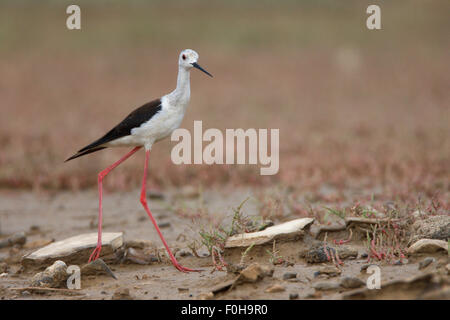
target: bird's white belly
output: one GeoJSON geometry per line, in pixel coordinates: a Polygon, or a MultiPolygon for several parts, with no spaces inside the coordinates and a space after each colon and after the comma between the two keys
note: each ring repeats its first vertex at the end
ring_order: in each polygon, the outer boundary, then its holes
{"type": "Polygon", "coordinates": [[[169,136],[173,131],[179,127],[183,119],[185,112],[185,108],[164,108],[149,120],[138,127],[131,130],[131,135],[120,138],[110,143],[109,146],[144,146],[148,149],[151,149],[152,144],[169,136]]]}

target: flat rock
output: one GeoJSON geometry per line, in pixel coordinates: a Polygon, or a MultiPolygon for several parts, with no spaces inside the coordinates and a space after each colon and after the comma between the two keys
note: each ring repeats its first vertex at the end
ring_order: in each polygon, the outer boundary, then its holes
{"type": "Polygon", "coordinates": [[[286,239],[297,236],[302,233],[303,229],[309,226],[314,222],[314,218],[303,218],[299,219],[293,220],[281,224],[269,227],[262,231],[240,234],[229,237],[226,242],[225,248],[246,247],[253,245],[261,245],[280,238],[286,239]]]}
{"type": "Polygon", "coordinates": [[[448,249],[448,244],[446,241],[434,239],[421,239],[414,243],[408,248],[408,253],[410,254],[427,253],[432,253],[440,251],[447,251],[448,249]]]}
{"type": "MultiPolygon", "coordinates": [[[[81,264],[87,261],[92,251],[97,246],[97,233],[90,233],[76,236],[52,243],[38,250],[26,255],[22,259],[22,264],[27,266],[30,265],[43,265],[51,263],[57,260],[63,260],[70,264],[81,264]]],[[[123,233],[118,232],[116,233],[103,233],[102,238],[102,245],[101,256],[105,256],[112,253],[123,245],[123,233]]]]}

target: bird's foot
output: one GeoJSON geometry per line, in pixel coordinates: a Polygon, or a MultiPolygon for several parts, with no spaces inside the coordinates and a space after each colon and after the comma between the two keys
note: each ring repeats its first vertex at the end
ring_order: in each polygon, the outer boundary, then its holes
{"type": "Polygon", "coordinates": [[[90,256],[88,262],[89,264],[92,261],[94,261],[99,258],[101,250],[101,245],[97,245],[97,246],[93,251],[90,256]]]}
{"type": "Polygon", "coordinates": [[[182,272],[188,273],[189,272],[200,272],[203,270],[200,270],[192,269],[184,267],[177,262],[176,260],[172,260],[172,262],[175,268],[182,272]]]}

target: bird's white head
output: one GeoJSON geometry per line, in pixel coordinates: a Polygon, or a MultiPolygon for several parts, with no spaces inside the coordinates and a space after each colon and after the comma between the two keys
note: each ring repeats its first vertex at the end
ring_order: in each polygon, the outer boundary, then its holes
{"type": "Polygon", "coordinates": [[[185,49],[180,53],[179,60],[179,66],[184,68],[187,70],[189,70],[194,67],[202,71],[208,75],[212,77],[212,75],[200,66],[198,63],[199,56],[198,53],[193,50],[189,49],[185,49]]]}

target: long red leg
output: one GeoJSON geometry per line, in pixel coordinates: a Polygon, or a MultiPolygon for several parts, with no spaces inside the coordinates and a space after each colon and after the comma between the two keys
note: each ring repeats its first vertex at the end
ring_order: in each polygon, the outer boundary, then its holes
{"type": "Polygon", "coordinates": [[[97,246],[94,250],[90,256],[88,263],[95,260],[99,257],[101,251],[102,241],[102,182],[105,176],[116,167],[127,159],[142,147],[136,147],[119,160],[98,174],[98,181],[99,201],[99,205],[98,228],[98,239],[97,246]]]}
{"type": "Polygon", "coordinates": [[[194,270],[184,267],[179,264],[171,251],[160,230],[155,219],[154,219],[150,210],[148,207],[146,197],[146,179],[148,167],[148,161],[150,152],[148,149],[146,152],[144,168],[144,172],[140,200],[142,204],[153,224],[170,257],[171,260],[174,267],[183,272],[195,272],[201,270],[194,270]]]}

